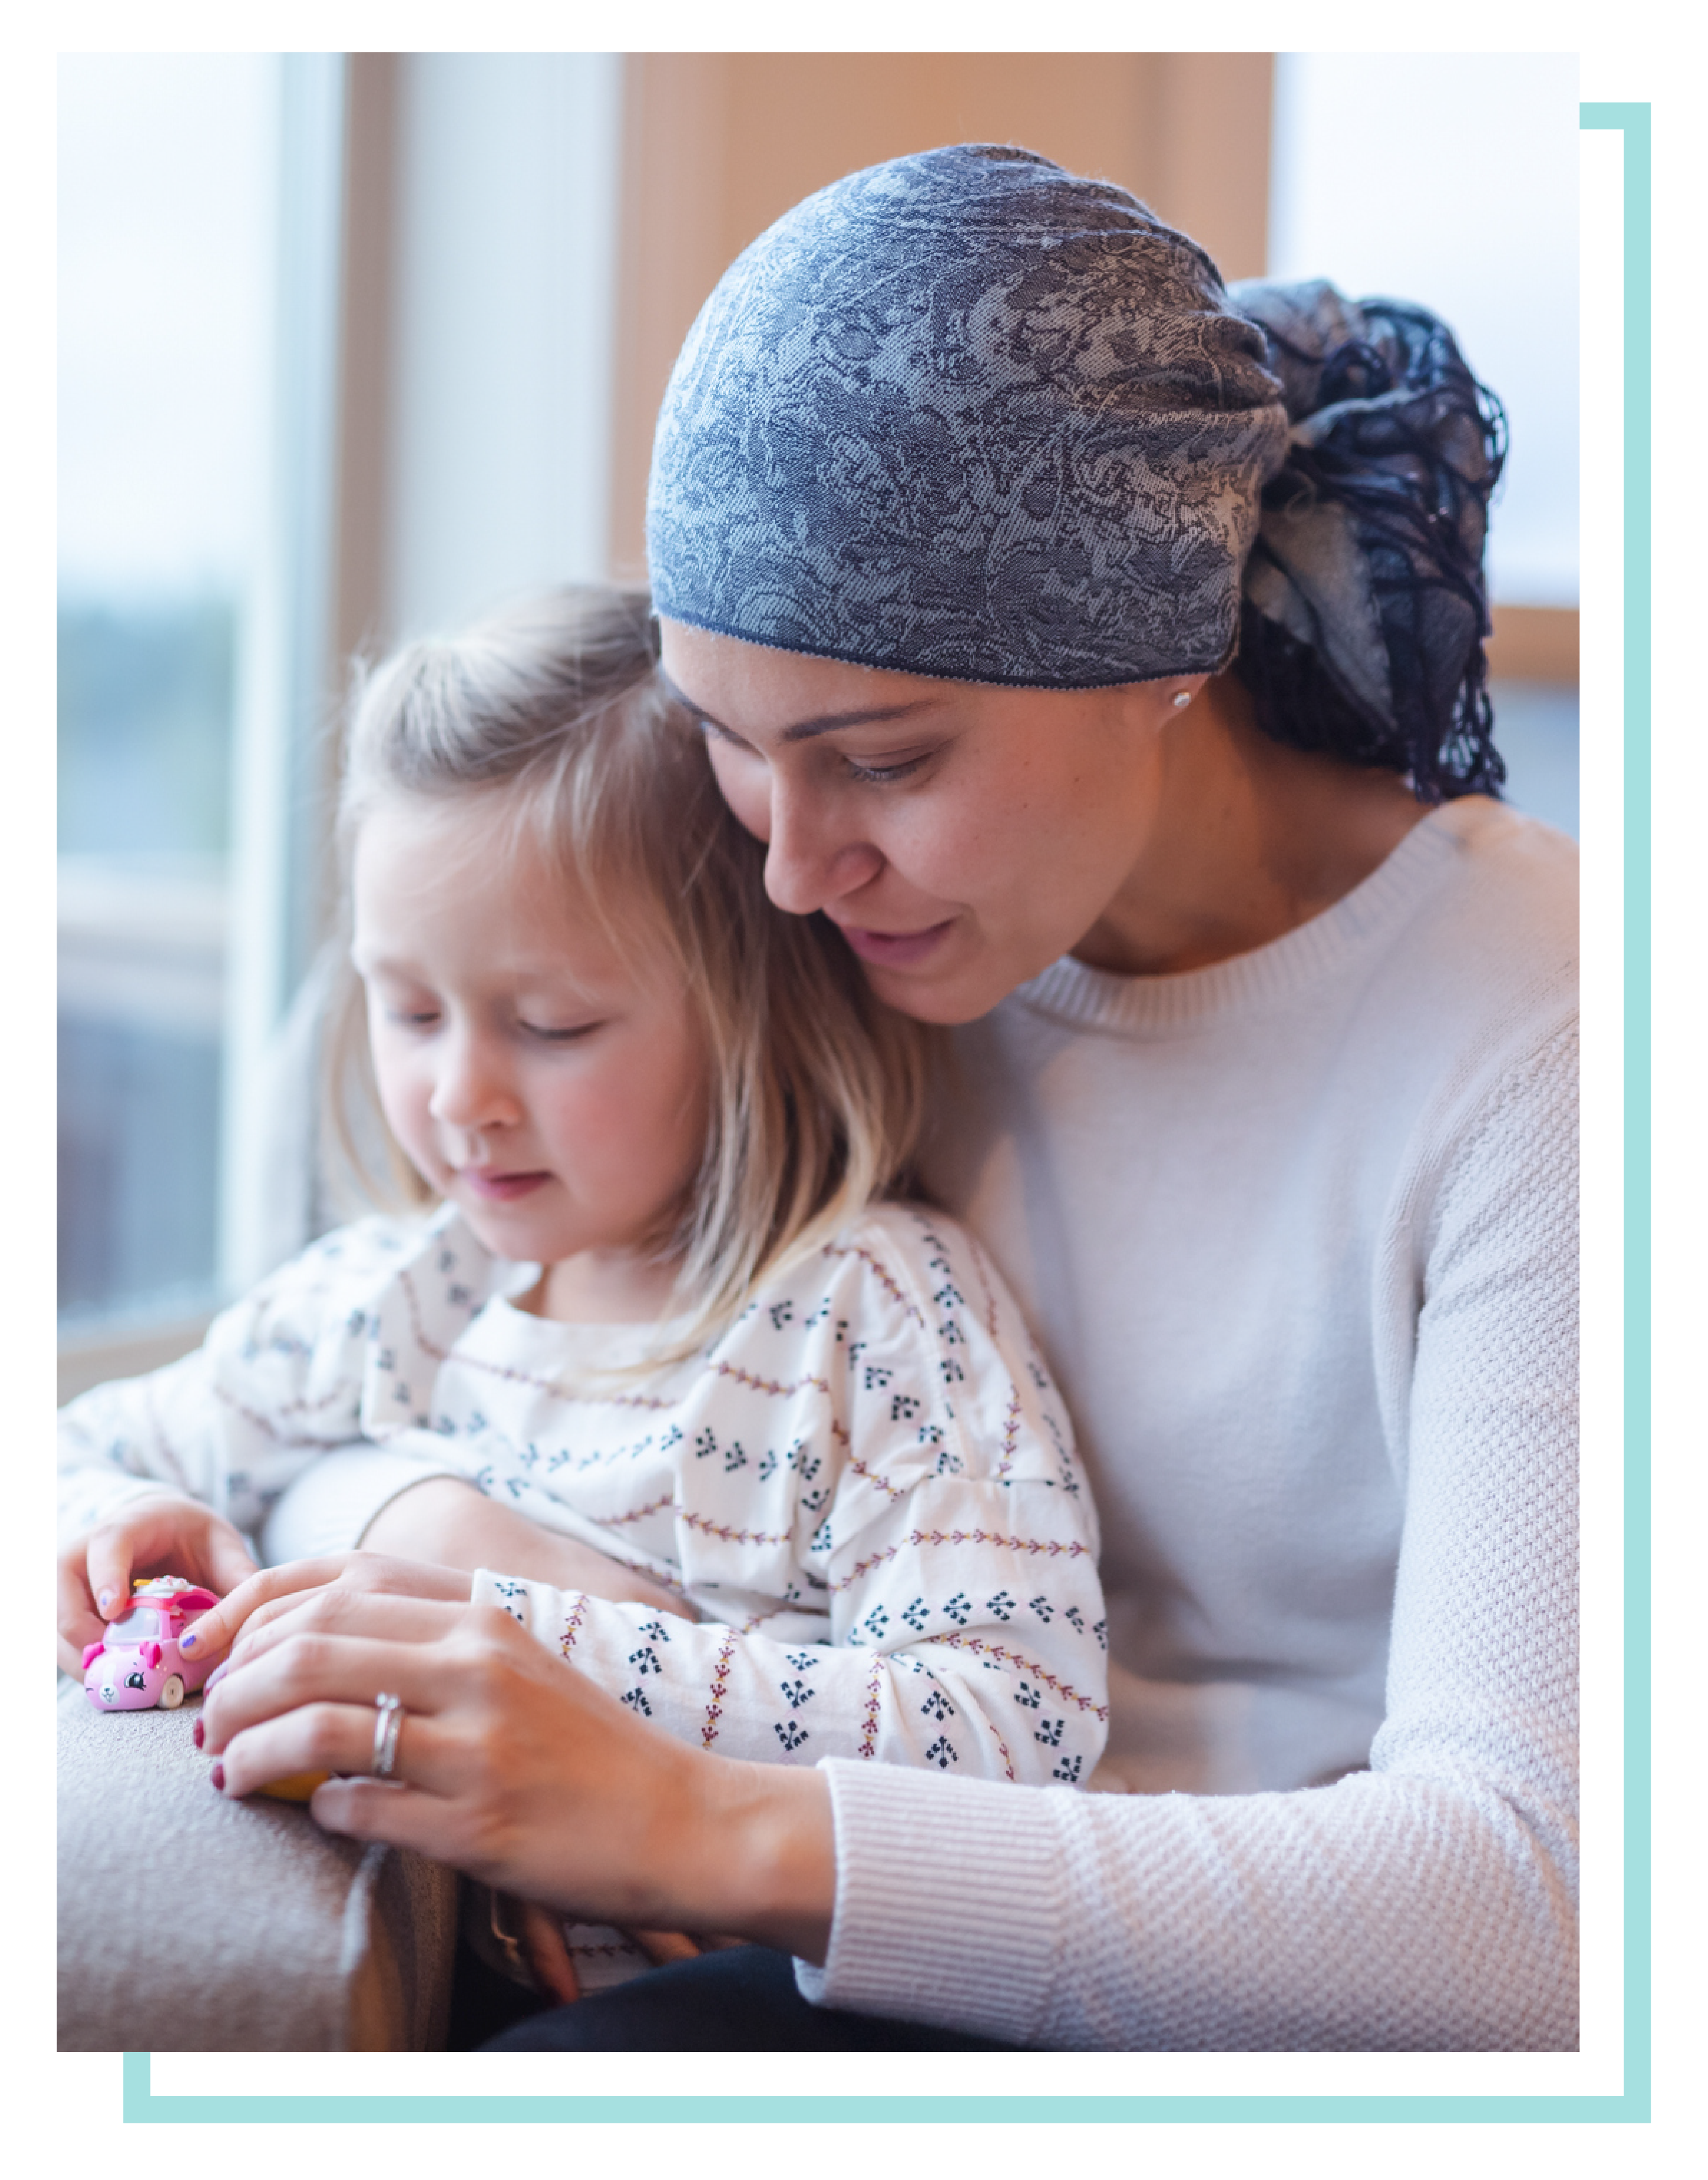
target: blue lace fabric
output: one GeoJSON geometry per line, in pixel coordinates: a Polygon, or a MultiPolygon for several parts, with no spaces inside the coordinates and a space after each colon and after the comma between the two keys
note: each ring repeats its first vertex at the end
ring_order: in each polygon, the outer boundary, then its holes
{"type": "Polygon", "coordinates": [[[1116,185],[1076,178],[1038,155],[1015,147],[968,144],[908,156],[847,177],[796,205],[725,273],[692,328],[669,383],[654,442],[647,542],[655,606],[664,617],[772,647],[933,676],[1021,685],[1092,687],[1221,668],[1238,641],[1241,570],[1258,529],[1260,489],[1285,459],[1289,424],[1262,331],[1233,309],[1208,256],[1116,185]]]}

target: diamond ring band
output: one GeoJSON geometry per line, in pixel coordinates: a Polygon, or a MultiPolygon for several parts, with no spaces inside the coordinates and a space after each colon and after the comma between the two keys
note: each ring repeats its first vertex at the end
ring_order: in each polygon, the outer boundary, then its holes
{"type": "Polygon", "coordinates": [[[383,1692],[375,1698],[376,1715],[371,1775],[388,1780],[394,1775],[404,1709],[400,1697],[383,1692]]]}

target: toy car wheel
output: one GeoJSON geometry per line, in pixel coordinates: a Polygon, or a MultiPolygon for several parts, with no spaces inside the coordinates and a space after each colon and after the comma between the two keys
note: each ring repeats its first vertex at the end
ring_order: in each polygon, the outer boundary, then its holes
{"type": "Polygon", "coordinates": [[[170,1710],[179,1707],[184,1700],[185,1691],[184,1680],[179,1676],[172,1675],[166,1679],[157,1698],[157,1707],[170,1710]]]}

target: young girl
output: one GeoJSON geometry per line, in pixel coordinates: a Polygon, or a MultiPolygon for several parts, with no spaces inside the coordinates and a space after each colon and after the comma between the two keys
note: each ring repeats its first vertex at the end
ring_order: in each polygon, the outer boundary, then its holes
{"type": "Polygon", "coordinates": [[[342,812],[355,979],[378,1108],[419,1209],[333,1232],[215,1322],[201,1350],[152,1376],[96,1389],[61,1417],[61,1659],[95,1638],[131,1573],[179,1572],[226,1589],[249,1571],[245,1531],[273,1559],[378,1543],[471,1572],[473,1588],[658,1727],[719,1753],[802,1765],[840,1754],[1029,1783],[1083,1781],[1105,1734],[1105,1639],[1094,1524],[1062,1406],[1003,1284],[962,1229],[920,1206],[880,1200],[906,1164],[921,1102],[926,1032],[880,1007],[830,924],[774,914],[763,895],[763,851],[726,811],[697,735],[659,690],[644,596],[571,591],[397,656],[369,680],[353,717],[342,812]]]}

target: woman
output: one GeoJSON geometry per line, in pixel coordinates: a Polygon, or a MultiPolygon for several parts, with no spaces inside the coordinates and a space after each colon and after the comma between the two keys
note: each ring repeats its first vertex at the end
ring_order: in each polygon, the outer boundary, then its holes
{"type": "MultiPolygon", "coordinates": [[[[1125,195],[1009,148],[961,146],[869,169],[798,206],[725,274],[678,361],[655,443],[648,538],[665,675],[702,719],[725,795],[769,847],[773,899],[837,922],[886,1001],[958,1032],[928,1178],[994,1249],[1066,1387],[1102,1512],[1113,1713],[1099,1793],[1018,1791],[847,1762],[814,1770],[741,1767],[652,1734],[436,1576],[394,1562],[262,1575],[225,1612],[249,1627],[207,1719],[229,1792],[284,1770],[367,1769],[377,1694],[402,1695],[401,1792],[355,1777],[322,1787],[314,1811],[332,1829],[409,1841],[531,1899],[632,1924],[728,1932],[793,1952],[813,2000],[1005,2044],[1122,2048],[1571,2048],[1575,2045],[1575,851],[1501,806],[1483,679],[1483,515],[1500,463],[1499,418],[1427,313],[1248,285],[1231,306],[1209,260],[1125,195]]],[[[835,2013],[806,2029],[773,1978],[769,2005],[739,2036],[721,2012],[701,2042],[859,2040],[835,2013]]],[[[602,2026],[618,1996],[540,2018],[540,2040],[696,2041],[693,2028],[602,2026]]],[[[367,1531],[370,1546],[418,1552],[407,1495],[367,1531]]],[[[650,1980],[753,1979],[755,1956],[722,1955],[650,1980]]]]}

